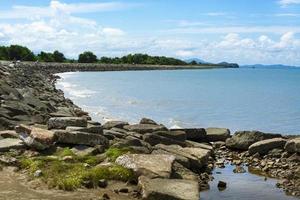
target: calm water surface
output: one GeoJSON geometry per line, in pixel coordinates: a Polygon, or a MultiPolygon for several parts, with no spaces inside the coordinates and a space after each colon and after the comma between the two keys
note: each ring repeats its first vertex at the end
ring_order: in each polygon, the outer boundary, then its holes
{"type": "Polygon", "coordinates": [[[287,134],[300,134],[300,69],[215,69],[212,70],[142,71],[114,72],[78,72],[59,74],[63,78],[57,82],[57,87],[63,90],[67,96],[90,113],[95,120],[104,121],[112,119],[125,120],[131,122],[136,122],[141,118],[146,116],[165,124],[169,127],[207,127],[212,126],[229,128],[233,131],[238,130],[257,130],[287,134]]]}

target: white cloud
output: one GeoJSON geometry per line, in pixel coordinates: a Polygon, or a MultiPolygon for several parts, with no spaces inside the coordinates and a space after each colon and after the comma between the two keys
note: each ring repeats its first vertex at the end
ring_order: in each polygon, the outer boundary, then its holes
{"type": "Polygon", "coordinates": [[[283,7],[284,7],[294,4],[300,4],[300,0],[279,0],[278,3],[283,7]]]}
{"type": "Polygon", "coordinates": [[[275,14],[275,16],[280,17],[300,17],[300,13],[277,13],[279,14],[275,14]]]}
{"type": "Polygon", "coordinates": [[[103,33],[108,36],[122,36],[126,33],[120,29],[114,28],[103,28],[103,33]]]}
{"type": "Polygon", "coordinates": [[[177,52],[176,50],[176,54],[175,52],[176,56],[183,57],[190,57],[195,55],[193,51],[185,50],[178,50],[177,52]]]}
{"type": "Polygon", "coordinates": [[[206,15],[211,16],[223,16],[227,15],[227,13],[221,12],[209,12],[211,13],[206,13],[206,15]]]}

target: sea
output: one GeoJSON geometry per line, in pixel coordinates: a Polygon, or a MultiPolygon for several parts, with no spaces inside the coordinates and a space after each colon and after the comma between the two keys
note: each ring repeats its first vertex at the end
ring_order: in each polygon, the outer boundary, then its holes
{"type": "Polygon", "coordinates": [[[141,71],[87,72],[73,72],[57,74],[62,78],[57,81],[56,87],[64,91],[66,97],[71,99],[74,103],[90,113],[94,121],[99,121],[103,123],[110,120],[121,120],[136,124],[143,117],[150,118],[171,128],[208,127],[222,127],[229,128],[233,132],[241,130],[257,130],[265,132],[280,133],[285,135],[292,134],[300,134],[300,68],[279,69],[239,68],[230,69],[171,70],[141,71]]]}

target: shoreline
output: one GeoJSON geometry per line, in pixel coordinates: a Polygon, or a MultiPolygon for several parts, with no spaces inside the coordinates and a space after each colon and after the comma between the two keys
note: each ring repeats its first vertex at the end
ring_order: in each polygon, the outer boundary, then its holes
{"type": "MultiPolygon", "coordinates": [[[[250,131],[238,132],[232,135],[228,129],[218,128],[169,129],[149,119],[144,119],[138,124],[130,125],[126,122],[109,122],[102,125],[92,121],[89,115],[71,101],[65,98],[63,92],[55,88],[55,82],[59,76],[54,74],[70,71],[106,71],[112,67],[88,65],[88,67],[69,65],[63,68],[58,64],[48,64],[21,63],[14,67],[3,64],[0,65],[1,91],[0,130],[0,153],[10,150],[21,150],[20,156],[32,149],[39,154],[50,147],[58,147],[62,143],[68,146],[73,147],[79,144],[91,147],[95,150],[95,146],[99,145],[105,149],[131,147],[139,155],[148,157],[156,165],[160,163],[162,168],[166,167],[167,175],[163,172],[154,169],[147,165],[142,167],[150,167],[147,172],[137,169],[139,175],[138,184],[142,189],[138,191],[137,197],[150,195],[146,189],[151,186],[152,181],[151,177],[168,178],[172,177],[172,183],[165,180],[154,184],[166,185],[175,183],[182,187],[187,185],[193,189],[196,184],[201,190],[208,189],[209,182],[212,178],[211,171],[216,167],[222,168],[226,162],[231,162],[241,174],[244,166],[249,166],[266,176],[270,176],[280,179],[278,186],[284,188],[287,193],[296,196],[300,196],[300,170],[298,166],[299,158],[299,135],[294,139],[277,134],[269,134],[256,131],[250,131]],[[18,141],[18,145],[2,142],[11,138],[18,141]],[[33,134],[36,128],[44,134],[33,134]],[[26,124],[16,129],[21,124],[26,124]],[[37,128],[34,124],[40,124],[37,128]],[[30,138],[30,144],[26,138],[30,138]],[[24,140],[23,134],[27,135],[24,140]],[[98,144],[94,143],[96,138],[98,144]],[[39,150],[43,146],[43,151],[39,150]]],[[[177,67],[153,66],[149,67],[141,66],[119,66],[116,70],[128,70],[183,69],[187,68],[177,67]]],[[[15,165],[19,157],[10,156],[4,153],[0,159],[0,163],[7,165],[15,165]]],[[[123,159],[134,159],[128,154],[119,156],[115,162],[126,167],[130,166],[123,159]]],[[[188,195],[194,195],[193,199],[200,192],[194,189],[188,195]]],[[[161,192],[153,189],[157,195],[161,192]]],[[[169,191],[175,195],[180,195],[173,191],[169,191]]],[[[187,192],[178,189],[182,194],[187,192]]],[[[142,161],[136,165],[143,165],[142,161]]],[[[106,153],[103,149],[101,155],[106,153]]],[[[63,157],[62,159],[71,159],[63,157]]]]}

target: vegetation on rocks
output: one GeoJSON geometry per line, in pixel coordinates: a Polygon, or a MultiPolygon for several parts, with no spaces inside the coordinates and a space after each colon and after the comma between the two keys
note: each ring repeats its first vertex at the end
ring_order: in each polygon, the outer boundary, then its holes
{"type": "Polygon", "coordinates": [[[130,148],[129,147],[117,148],[112,147],[110,148],[106,151],[106,155],[109,159],[111,161],[115,161],[118,157],[127,153],[134,153],[134,151],[130,148]]]}

